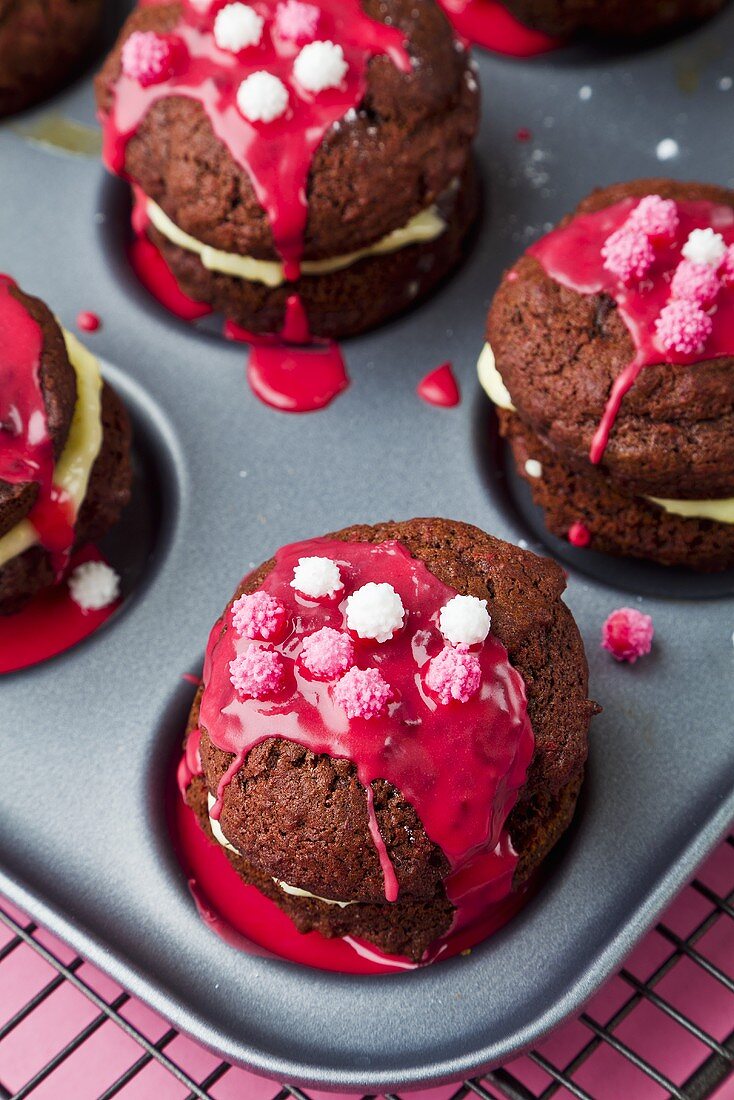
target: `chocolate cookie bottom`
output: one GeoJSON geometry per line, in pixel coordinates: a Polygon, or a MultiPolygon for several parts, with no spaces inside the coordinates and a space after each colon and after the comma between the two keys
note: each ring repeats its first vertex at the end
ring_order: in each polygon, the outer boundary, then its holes
{"type": "Polygon", "coordinates": [[[699,572],[718,572],[734,566],[734,524],[672,514],[646,498],[625,494],[608,476],[591,466],[582,473],[570,468],[513,413],[498,408],[501,432],[509,441],[519,474],[530,484],[533,499],[543,510],[547,527],[555,535],[565,538],[572,524],[581,521],[590,533],[590,548],[615,555],[651,560],[668,566],[683,566],[699,572]],[[542,469],[541,477],[533,477],[525,468],[528,460],[539,462],[542,469]]]}
{"type": "Polygon", "coordinates": [[[312,336],[336,339],[352,336],[377,326],[408,308],[431,292],[460,261],[467,234],[476,217],[479,204],[479,185],[475,167],[471,165],[458,185],[447,194],[438,206],[446,222],[446,230],[434,240],[401,248],[393,252],[370,256],[340,270],[324,274],[303,276],[295,283],[286,283],[274,288],[252,281],[206,269],[197,254],[172,243],[151,225],[148,230],[149,237],[161,252],[183,291],[194,300],[207,303],[237,325],[253,333],[279,333],[283,329],[287,298],[295,293],[299,295],[307,313],[312,336]]]}

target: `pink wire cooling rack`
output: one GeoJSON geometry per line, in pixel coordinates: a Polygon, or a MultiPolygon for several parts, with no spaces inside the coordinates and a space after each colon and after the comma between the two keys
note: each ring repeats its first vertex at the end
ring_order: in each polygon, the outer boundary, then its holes
{"type": "MultiPolygon", "coordinates": [[[[415,1100],[503,1100],[538,1100],[573,1097],[583,1100],[657,1100],[661,1098],[734,1100],[734,834],[717,849],[616,976],[594,997],[583,1013],[529,1053],[479,1079],[405,1094],[415,1100]]],[[[0,900],[0,1100],[105,1100],[117,1096],[130,1100],[356,1100],[352,1098],[270,1081],[227,1064],[184,1036],[8,903],[0,900]]]]}

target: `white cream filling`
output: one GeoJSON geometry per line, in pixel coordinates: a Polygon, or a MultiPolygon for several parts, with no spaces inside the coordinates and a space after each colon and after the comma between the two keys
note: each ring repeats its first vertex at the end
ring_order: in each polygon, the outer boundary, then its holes
{"type": "Polygon", "coordinates": [[[726,524],[734,524],[734,498],[690,500],[680,500],[650,497],[646,498],[669,513],[687,518],[694,518],[707,519],[726,524]]]}
{"type": "MultiPolygon", "coordinates": [[[[219,250],[197,240],[178,227],[153,200],[147,199],[147,213],[151,223],[170,242],[199,256],[203,266],[209,270],[259,283],[271,288],[278,287],[286,281],[282,262],[262,260],[219,250]]],[[[448,226],[435,205],[415,215],[405,226],[392,232],[373,244],[357,251],[322,260],[304,260],[301,264],[301,273],[306,276],[316,276],[345,269],[366,257],[391,253],[413,244],[429,242],[439,237],[448,226]]]]}
{"type": "MultiPolygon", "coordinates": [[[[734,498],[691,500],[681,500],[645,497],[668,513],[688,518],[699,518],[727,524],[734,524],[734,498]]],[[[509,393],[496,366],[495,357],[491,346],[486,343],[480,356],[477,367],[480,384],[494,404],[509,411],[515,410],[509,393]]],[[[530,476],[536,476],[529,469],[530,476]]]]}
{"type": "MultiPolygon", "coordinates": [[[[95,357],[70,333],[64,330],[67,353],[77,379],[77,399],[65,447],[54,470],[53,481],[56,487],[68,494],[75,519],[86,494],[90,474],[102,443],[101,401],[102,381],[99,365],[95,357]]],[[[0,538],[0,567],[38,543],[38,532],[26,517],[0,538]]]]}
{"type": "MultiPolygon", "coordinates": [[[[350,901],[346,902],[325,898],[289,884],[283,880],[273,877],[273,881],[284,893],[297,897],[310,897],[330,905],[335,905],[343,908],[356,903],[350,901]]],[[[209,819],[213,835],[220,845],[239,855],[238,851],[228,840],[222,830],[219,822],[211,817],[211,810],[216,801],[213,795],[209,792],[208,799],[209,819]]]]}
{"type": "Polygon", "coordinates": [[[486,394],[495,405],[509,411],[514,411],[514,406],[510,395],[497,368],[493,350],[489,343],[485,343],[477,364],[477,370],[480,383],[486,394]]]}

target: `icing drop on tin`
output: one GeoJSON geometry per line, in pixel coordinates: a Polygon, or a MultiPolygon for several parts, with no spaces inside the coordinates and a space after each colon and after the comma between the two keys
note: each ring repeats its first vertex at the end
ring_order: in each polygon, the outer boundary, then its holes
{"type": "Polygon", "coordinates": [[[430,404],[441,407],[454,407],[458,405],[461,399],[458,385],[451,364],[447,362],[426,375],[419,384],[417,388],[418,395],[425,401],[430,404]]]}

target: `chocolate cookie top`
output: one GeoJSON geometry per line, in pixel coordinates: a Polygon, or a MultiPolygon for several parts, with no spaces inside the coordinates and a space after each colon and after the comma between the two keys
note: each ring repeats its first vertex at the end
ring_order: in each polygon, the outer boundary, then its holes
{"type": "Polygon", "coordinates": [[[716,186],[652,179],[620,184],[594,192],[552,233],[532,247],[505,276],[489,311],[487,334],[500,373],[520,416],[573,466],[583,470],[591,459],[633,493],[669,498],[714,498],[734,495],[734,192],[716,186]]]}
{"type": "Polygon", "coordinates": [[[62,451],[67,440],[76,402],[76,374],[69,361],[62,332],[51,312],[43,302],[26,294],[7,276],[0,277],[0,537],[28,515],[38,499],[40,481],[47,477],[62,451]]]}
{"type": "Polygon", "coordinates": [[[113,169],[128,176],[186,233],[221,250],[262,259],[316,259],[344,254],[379,240],[429,206],[465,168],[477,122],[478,92],[466,52],[457,46],[445,16],[434,0],[319,0],[319,4],[265,0],[254,23],[249,6],[216,4],[199,12],[187,2],[139,8],[129,18],[95,85],[106,138],[106,160],[113,169]],[[288,198],[271,166],[279,160],[280,141],[288,155],[287,173],[298,196],[288,198]],[[241,44],[247,22],[250,44],[239,50],[217,46],[215,36],[230,47],[241,44]],[[237,9],[234,27],[217,23],[232,6],[237,9]],[[283,10],[294,14],[295,22],[284,21],[283,10]]]}
{"type": "Polygon", "coordinates": [[[565,584],[560,567],[469,526],[438,518],[352,527],[322,539],[286,548],[244,580],[209,639],[202,692],[190,719],[200,730],[201,763],[221,830],[252,864],[280,880],[321,897],[344,901],[393,901],[399,892],[429,898],[443,879],[450,899],[461,911],[467,875],[480,888],[510,889],[517,857],[509,848],[503,825],[516,800],[556,794],[584,765],[591,705],[587,698],[587,666],[578,629],[560,597],[565,584]]]}

